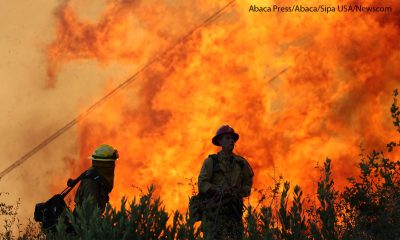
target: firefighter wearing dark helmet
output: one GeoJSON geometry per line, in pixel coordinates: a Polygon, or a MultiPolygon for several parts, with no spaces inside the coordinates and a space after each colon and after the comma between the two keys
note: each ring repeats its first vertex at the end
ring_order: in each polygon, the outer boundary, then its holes
{"type": "Polygon", "coordinates": [[[96,148],[92,155],[88,158],[92,160],[92,166],[85,172],[80,184],[77,190],[74,201],[75,201],[76,205],[82,205],[83,201],[90,196],[101,212],[104,212],[106,205],[109,200],[109,194],[113,188],[114,176],[115,162],[118,158],[118,151],[111,146],[106,144],[102,144],[96,148]]]}
{"type": "Polygon", "coordinates": [[[243,235],[243,224],[242,220],[243,208],[243,198],[250,195],[252,184],[253,172],[247,160],[240,156],[233,153],[235,142],[239,139],[239,135],[228,125],[223,125],[217,131],[212,140],[213,144],[222,148],[217,154],[210,155],[203,163],[198,179],[198,183],[199,193],[207,197],[206,206],[203,212],[201,226],[205,239],[242,239],[243,235]]]}

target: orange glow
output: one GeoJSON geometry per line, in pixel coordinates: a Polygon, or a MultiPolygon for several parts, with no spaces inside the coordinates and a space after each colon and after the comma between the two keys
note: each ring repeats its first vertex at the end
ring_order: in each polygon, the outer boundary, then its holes
{"type": "MultiPolygon", "coordinates": [[[[188,179],[196,181],[203,159],[219,149],[211,145],[211,138],[221,124],[231,124],[240,135],[235,151],[249,160],[255,172],[254,187],[260,189],[271,185],[274,172],[295,184],[300,184],[306,193],[310,193],[319,176],[316,164],[321,166],[326,157],[333,159],[333,174],[337,188],[344,186],[347,177],[355,176],[360,144],[369,151],[373,147],[383,148],[387,141],[398,138],[392,126],[389,112],[392,90],[398,86],[400,77],[399,2],[395,0],[384,3],[398,12],[365,14],[359,13],[249,13],[250,1],[238,2],[214,22],[198,30],[186,41],[140,75],[136,81],[113,97],[89,118],[79,124],[80,158],[73,164],[76,175],[89,165],[87,157],[98,144],[105,143],[115,146],[119,151],[114,188],[111,195],[111,203],[118,205],[122,196],[133,197],[137,192],[132,185],[145,189],[151,184],[155,185],[168,210],[176,209],[186,211],[188,196],[193,192],[188,179]]],[[[57,87],[57,73],[64,63],[81,59],[94,59],[106,66],[110,61],[132,65],[133,72],[201,22],[226,3],[214,1],[194,1],[190,4],[135,1],[110,1],[98,23],[80,21],[73,8],[66,4],[57,10],[58,26],[56,40],[48,47],[49,75],[48,86],[57,87]]],[[[104,89],[105,94],[115,86],[109,83],[104,89]]],[[[365,0],[362,4],[375,4],[384,2],[365,0]]],[[[331,0],[332,5],[344,2],[331,0]]],[[[274,2],[263,1],[265,6],[274,2]]]]}

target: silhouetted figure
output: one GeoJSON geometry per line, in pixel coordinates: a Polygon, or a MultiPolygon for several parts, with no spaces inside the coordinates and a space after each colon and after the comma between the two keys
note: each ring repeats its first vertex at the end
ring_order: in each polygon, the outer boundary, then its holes
{"type": "Polygon", "coordinates": [[[115,162],[118,158],[118,151],[109,145],[103,144],[98,147],[94,151],[92,156],[88,158],[92,160],[92,166],[85,172],[80,184],[77,190],[74,201],[75,201],[76,205],[81,205],[85,199],[91,196],[93,200],[93,203],[97,205],[101,212],[104,212],[106,205],[109,200],[109,194],[113,188],[114,176],[115,162]]]}
{"type": "Polygon", "coordinates": [[[199,194],[205,196],[207,200],[205,208],[202,215],[202,224],[201,226],[205,239],[242,239],[243,235],[243,223],[242,219],[243,209],[243,197],[249,197],[252,185],[253,172],[247,160],[240,156],[233,153],[235,142],[239,139],[239,135],[228,125],[222,125],[218,130],[212,141],[213,144],[221,147],[221,151],[206,158],[202,166],[198,179],[199,194]]]}

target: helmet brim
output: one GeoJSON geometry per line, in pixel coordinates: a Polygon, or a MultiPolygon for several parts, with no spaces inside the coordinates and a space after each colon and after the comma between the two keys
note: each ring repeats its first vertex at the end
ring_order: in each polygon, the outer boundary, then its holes
{"type": "Polygon", "coordinates": [[[236,133],[221,133],[223,134],[219,134],[213,137],[212,139],[212,143],[217,146],[222,146],[219,143],[219,139],[222,135],[227,134],[231,134],[233,137],[235,143],[239,138],[239,135],[236,133]]]}
{"type": "Polygon", "coordinates": [[[96,158],[92,156],[89,156],[88,159],[96,161],[109,162],[118,160],[118,158],[114,159],[115,158],[96,158]]]}

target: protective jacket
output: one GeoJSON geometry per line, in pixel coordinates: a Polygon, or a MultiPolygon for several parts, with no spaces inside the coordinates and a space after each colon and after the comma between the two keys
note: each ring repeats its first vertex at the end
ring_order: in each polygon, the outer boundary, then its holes
{"type": "Polygon", "coordinates": [[[198,179],[198,183],[199,193],[206,194],[211,187],[215,188],[219,188],[226,189],[230,187],[235,187],[239,188],[241,193],[242,197],[249,197],[251,190],[253,173],[246,159],[238,155],[233,154],[231,157],[224,157],[220,151],[217,155],[219,164],[219,169],[213,169],[213,165],[215,165],[211,157],[206,158],[202,166],[198,179]]]}
{"type": "Polygon", "coordinates": [[[77,190],[74,201],[75,201],[76,205],[82,205],[84,200],[91,196],[93,200],[93,203],[97,205],[101,212],[104,212],[106,205],[109,200],[108,194],[112,191],[112,184],[93,167],[88,169],[86,174],[87,176],[82,179],[80,184],[77,190]]]}

